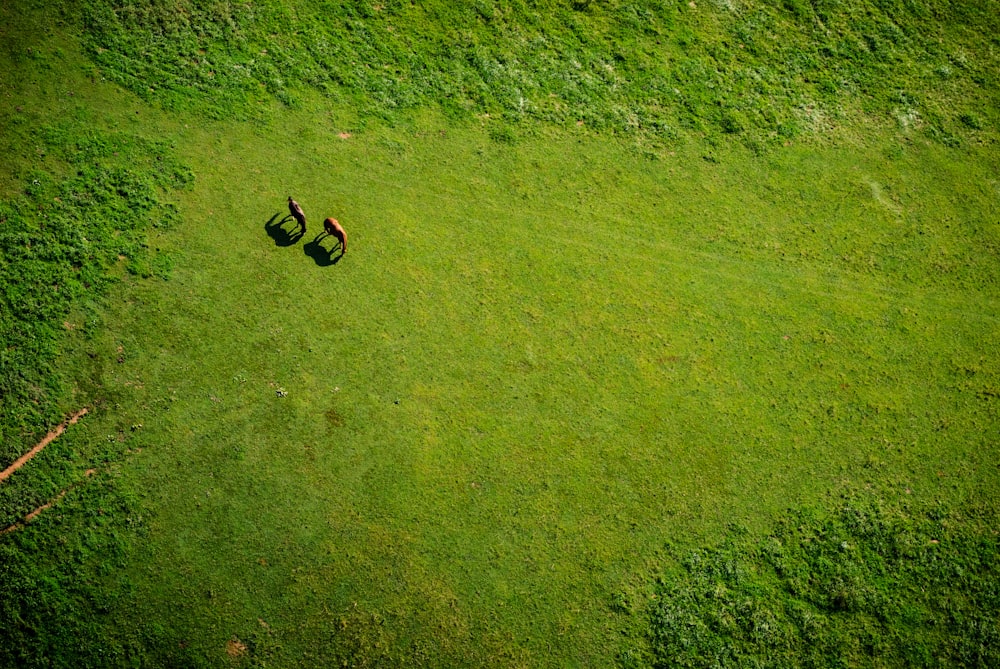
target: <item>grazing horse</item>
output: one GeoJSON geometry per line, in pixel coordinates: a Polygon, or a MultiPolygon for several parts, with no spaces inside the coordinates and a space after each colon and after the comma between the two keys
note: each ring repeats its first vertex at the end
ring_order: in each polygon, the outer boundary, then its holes
{"type": "Polygon", "coordinates": [[[306,231],[306,217],[300,205],[289,195],[288,204],[291,216],[294,218],[301,227],[303,235],[306,231]]]}
{"type": "Polygon", "coordinates": [[[326,218],[323,223],[326,234],[333,236],[339,240],[341,244],[341,254],[346,253],[346,249],[347,235],[343,228],[336,219],[330,218],[326,218]]]}

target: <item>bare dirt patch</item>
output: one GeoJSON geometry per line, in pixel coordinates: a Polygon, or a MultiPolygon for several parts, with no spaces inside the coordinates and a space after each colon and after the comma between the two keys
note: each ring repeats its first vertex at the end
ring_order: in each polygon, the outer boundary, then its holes
{"type": "Polygon", "coordinates": [[[244,657],[247,653],[247,646],[237,638],[234,637],[226,642],[226,652],[229,657],[234,658],[244,657]]]}

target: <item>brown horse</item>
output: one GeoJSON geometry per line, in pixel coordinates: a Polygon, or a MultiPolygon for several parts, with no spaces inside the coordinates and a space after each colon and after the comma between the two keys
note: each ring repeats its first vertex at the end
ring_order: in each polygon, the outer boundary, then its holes
{"type": "Polygon", "coordinates": [[[306,217],[300,205],[289,195],[288,204],[291,216],[296,220],[301,227],[303,235],[306,231],[306,217]]]}
{"type": "Polygon", "coordinates": [[[347,235],[343,228],[336,219],[330,218],[326,218],[323,223],[325,232],[329,235],[333,236],[339,240],[341,245],[341,254],[346,253],[346,249],[347,235]]]}

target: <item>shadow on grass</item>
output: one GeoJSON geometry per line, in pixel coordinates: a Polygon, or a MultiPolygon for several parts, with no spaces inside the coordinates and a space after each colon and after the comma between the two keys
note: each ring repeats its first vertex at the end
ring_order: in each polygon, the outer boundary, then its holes
{"type": "Polygon", "coordinates": [[[298,242],[303,236],[304,232],[296,223],[294,228],[288,230],[283,227],[286,222],[295,221],[289,214],[279,220],[280,212],[272,216],[270,220],[264,226],[266,232],[272,239],[276,246],[283,247],[291,246],[298,242]]]}
{"type": "Polygon", "coordinates": [[[323,267],[329,266],[335,264],[340,261],[344,254],[343,248],[339,241],[329,250],[325,249],[321,243],[324,238],[329,236],[325,231],[316,235],[314,239],[303,246],[304,253],[315,261],[318,266],[323,267]],[[339,254],[334,257],[334,253],[339,249],[339,254]]]}

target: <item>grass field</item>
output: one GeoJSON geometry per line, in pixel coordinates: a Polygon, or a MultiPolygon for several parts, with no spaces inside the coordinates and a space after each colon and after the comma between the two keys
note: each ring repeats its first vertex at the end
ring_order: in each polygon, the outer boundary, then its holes
{"type": "MultiPolygon", "coordinates": [[[[900,517],[937,508],[940,537],[984,536],[982,583],[996,583],[997,399],[1000,394],[1000,191],[994,100],[981,99],[976,115],[937,133],[852,109],[827,133],[786,134],[741,116],[751,131],[738,133],[723,117],[655,136],[544,117],[521,119],[485,98],[465,115],[420,99],[385,118],[354,103],[349,82],[263,90],[260,114],[247,114],[235,83],[232,117],[184,92],[143,99],[102,78],[114,53],[94,55],[67,11],[61,28],[44,9],[2,13],[9,34],[56,26],[8,47],[4,97],[3,195],[27,218],[33,181],[57,184],[82,165],[79,136],[101,139],[97,162],[157,176],[155,199],[123,194],[125,205],[169,217],[108,261],[103,297],[86,291],[55,317],[58,351],[48,409],[24,410],[29,429],[5,427],[3,467],[64,415],[86,404],[93,412],[1,487],[5,527],[66,489],[67,495],[27,526],[0,536],[0,568],[6,576],[4,662],[38,666],[710,666],[664,655],[650,628],[679,554],[739,537],[768,538],[793,509],[835,509],[843,498],[865,497],[900,517]],[[305,207],[310,230],[295,244],[274,229],[292,195],[305,207]],[[350,251],[338,259],[329,240],[314,242],[324,216],[337,217],[348,231],[350,251]]],[[[936,666],[944,655],[881,655],[877,647],[830,665],[936,666]]],[[[961,598],[965,582],[937,585],[961,598]]],[[[987,667],[988,653],[963,661],[987,667]]]]}

